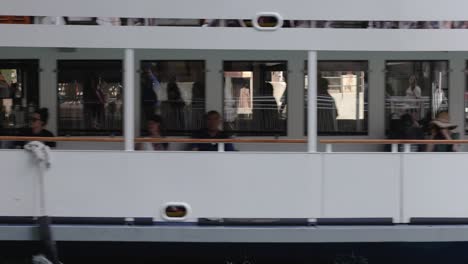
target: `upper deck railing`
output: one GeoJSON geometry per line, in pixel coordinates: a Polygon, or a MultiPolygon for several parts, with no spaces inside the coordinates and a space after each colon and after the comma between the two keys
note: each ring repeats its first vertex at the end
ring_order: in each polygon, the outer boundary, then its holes
{"type": "Polygon", "coordinates": [[[204,0],[174,0],[170,1],[158,0],[149,1],[145,0],[128,1],[124,0],[103,0],[99,1],[85,0],[46,0],[32,3],[28,0],[15,0],[3,5],[0,11],[0,15],[49,16],[109,17],[141,17],[207,19],[246,19],[253,18],[258,12],[277,12],[285,19],[304,20],[374,20],[385,21],[452,20],[468,20],[468,15],[466,11],[468,7],[468,2],[461,0],[440,1],[436,0],[414,0],[410,1],[402,0],[385,1],[381,0],[358,0],[350,2],[343,0],[316,1],[298,0],[290,2],[277,0],[262,0],[250,1],[246,0],[230,1],[224,0],[220,1],[204,0]]]}
{"type": "MultiPolygon", "coordinates": [[[[134,143],[205,143],[220,144],[218,151],[224,151],[224,143],[243,144],[306,144],[308,139],[267,139],[245,138],[211,139],[181,138],[158,138],[138,137],[134,139],[134,143]]],[[[318,141],[326,146],[325,152],[332,152],[333,145],[343,144],[376,145],[392,145],[392,152],[398,152],[398,145],[404,145],[404,152],[411,152],[410,146],[413,144],[418,145],[441,144],[452,144],[457,145],[464,144],[468,144],[468,140],[430,140],[426,139],[422,140],[394,139],[326,139],[318,141]]],[[[0,141],[31,141],[54,142],[83,142],[106,143],[121,143],[125,142],[125,138],[121,137],[34,137],[12,136],[0,136],[0,141]]]]}
{"type": "MultiPolygon", "coordinates": [[[[65,47],[88,48],[177,49],[227,49],[250,50],[333,50],[400,51],[462,51],[467,49],[468,30],[381,30],[357,29],[281,28],[274,31],[260,32],[251,28],[226,28],[204,27],[191,28],[179,26],[169,27],[107,27],[39,25],[0,25],[1,32],[9,37],[0,39],[0,47],[65,47]],[[249,39],[249,41],[239,41],[239,39],[249,39]]],[[[194,1],[186,0],[164,1],[160,0],[152,1],[138,0],[129,2],[122,0],[112,0],[93,1],[89,0],[75,1],[45,0],[37,3],[24,0],[17,0],[2,6],[0,15],[12,16],[53,16],[98,17],[180,19],[241,19],[253,20],[261,13],[276,14],[284,20],[369,21],[468,21],[468,13],[464,12],[468,7],[468,2],[460,0],[452,1],[420,0],[406,1],[402,0],[390,1],[361,0],[352,2],[340,0],[322,1],[314,1],[298,0],[291,3],[277,0],[265,1],[214,1],[208,0],[194,1]]]]}

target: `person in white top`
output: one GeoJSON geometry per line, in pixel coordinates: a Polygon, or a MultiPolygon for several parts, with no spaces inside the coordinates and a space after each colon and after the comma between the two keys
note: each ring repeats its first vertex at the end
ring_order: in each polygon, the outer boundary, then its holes
{"type": "Polygon", "coordinates": [[[421,98],[421,89],[417,84],[416,76],[412,75],[411,75],[409,79],[409,86],[407,90],[406,91],[406,96],[409,97],[418,99],[421,98]]]}
{"type": "Polygon", "coordinates": [[[417,81],[416,76],[412,75],[411,75],[409,79],[409,86],[407,90],[406,91],[406,98],[409,100],[406,100],[406,112],[411,114],[417,121],[421,116],[421,105],[422,107],[421,100],[420,102],[422,91],[421,93],[421,88],[417,85],[417,81]]]}

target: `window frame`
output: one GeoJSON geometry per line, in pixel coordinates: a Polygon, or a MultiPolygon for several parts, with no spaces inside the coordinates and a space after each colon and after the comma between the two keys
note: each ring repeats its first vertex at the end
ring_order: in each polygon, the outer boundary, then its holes
{"type": "MultiPolygon", "coordinates": [[[[71,67],[69,66],[65,67],[65,70],[78,70],[83,69],[87,71],[92,71],[89,69],[99,69],[103,71],[110,71],[114,70],[113,68],[109,70],[100,68],[94,64],[97,63],[108,63],[110,64],[115,63],[115,64],[119,63],[121,67],[115,67],[115,69],[121,68],[119,69],[120,76],[120,82],[123,88],[124,83],[123,72],[123,64],[124,64],[122,59],[57,59],[56,62],[56,88],[55,86],[57,104],[56,109],[57,113],[56,117],[57,123],[57,135],[60,136],[123,136],[123,124],[124,126],[123,114],[121,119],[120,129],[116,129],[94,130],[86,128],[84,130],[68,129],[64,129],[60,127],[60,103],[58,90],[58,86],[61,82],[60,75],[62,70],[61,67],[61,63],[76,63],[80,66],[71,67]],[[88,63],[89,65],[84,65],[88,63]]],[[[122,101],[124,104],[124,89],[122,89],[122,101]]],[[[83,109],[83,118],[85,118],[85,114],[83,109]]]]}
{"type": "MultiPolygon", "coordinates": [[[[173,62],[187,62],[202,63],[202,67],[201,76],[203,76],[204,92],[203,115],[207,112],[206,106],[207,98],[207,71],[208,73],[207,66],[207,61],[204,59],[143,59],[139,61],[139,73],[138,75],[140,79],[138,83],[139,87],[140,97],[141,97],[142,87],[142,82],[141,78],[143,71],[143,65],[146,63],[150,63],[155,62],[159,63],[164,62],[168,63],[173,62]]],[[[199,129],[191,129],[189,130],[165,130],[166,136],[191,136],[199,129]]],[[[146,132],[146,127],[143,118],[142,107],[141,103],[141,99],[142,98],[138,98],[138,103],[140,112],[139,120],[140,124],[139,130],[141,135],[144,135],[146,132]]],[[[158,97],[158,101],[161,102],[159,99],[158,97]]]]}
{"type": "MultiPolygon", "coordinates": [[[[223,59],[221,72],[222,76],[222,87],[221,85],[222,93],[222,109],[221,114],[224,120],[225,114],[225,84],[226,86],[225,77],[225,72],[237,72],[243,70],[239,70],[233,69],[227,71],[225,65],[228,63],[273,63],[284,64],[285,69],[281,71],[286,73],[286,87],[285,94],[286,107],[288,100],[288,91],[289,87],[288,83],[289,67],[289,62],[287,59],[269,60],[261,59],[257,60],[253,59],[247,59],[233,60],[223,59]]],[[[225,123],[223,120],[223,130],[224,130],[233,135],[240,136],[263,137],[268,136],[280,137],[284,137],[288,136],[288,127],[289,111],[286,110],[286,117],[284,120],[284,131],[260,131],[252,131],[230,130],[225,130],[225,123]]],[[[253,82],[252,89],[255,87],[255,81],[253,82]]]]}
{"type": "MultiPolygon", "coordinates": [[[[317,135],[323,137],[351,136],[369,136],[369,116],[370,96],[371,90],[368,84],[367,91],[363,94],[364,98],[368,98],[366,103],[364,99],[364,120],[365,131],[347,132],[335,131],[337,132],[320,132],[317,126],[317,135]]],[[[366,69],[361,71],[366,72],[367,84],[371,83],[369,82],[371,77],[369,73],[371,72],[369,68],[370,62],[369,60],[342,60],[335,59],[331,60],[317,60],[317,73],[320,74],[321,73],[319,64],[328,62],[333,63],[366,63],[366,69]]],[[[305,80],[308,75],[308,68],[307,70],[308,63],[306,59],[304,62],[303,78],[304,82],[303,84],[304,90],[304,135],[307,136],[307,106],[308,108],[307,99],[307,92],[305,80]]]]}

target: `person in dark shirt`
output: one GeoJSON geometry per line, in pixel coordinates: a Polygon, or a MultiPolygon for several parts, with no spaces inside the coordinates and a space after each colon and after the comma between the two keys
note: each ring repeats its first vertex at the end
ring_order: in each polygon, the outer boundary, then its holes
{"type": "MultiPolygon", "coordinates": [[[[53,133],[46,129],[45,128],[49,117],[48,108],[42,108],[35,111],[32,116],[31,121],[31,127],[23,130],[19,133],[19,136],[32,137],[54,137],[53,133]]],[[[52,148],[56,147],[56,142],[45,142],[43,143],[52,148]]],[[[22,148],[27,142],[22,141],[20,142],[16,142],[15,145],[22,148]]]]}
{"type": "MultiPolygon", "coordinates": [[[[192,138],[199,139],[226,139],[230,138],[228,134],[221,130],[220,131],[221,122],[222,122],[220,113],[216,111],[211,111],[206,114],[206,127],[196,132],[192,136],[192,138]]],[[[192,145],[192,151],[218,151],[218,143],[196,143],[192,145]]],[[[232,143],[225,143],[225,151],[234,151],[234,147],[232,143]]]]}
{"type": "MultiPolygon", "coordinates": [[[[422,128],[416,120],[416,119],[413,114],[407,113],[400,117],[400,124],[399,139],[416,140],[420,140],[424,139],[424,132],[422,128]]],[[[423,145],[411,145],[411,151],[414,152],[419,152],[423,150],[425,146],[423,145]]]]}
{"type": "Polygon", "coordinates": [[[158,105],[158,97],[156,92],[160,89],[160,83],[156,75],[151,67],[145,68],[145,73],[142,77],[142,86],[141,101],[144,115],[147,120],[151,118],[155,113],[156,108],[158,105]]]}

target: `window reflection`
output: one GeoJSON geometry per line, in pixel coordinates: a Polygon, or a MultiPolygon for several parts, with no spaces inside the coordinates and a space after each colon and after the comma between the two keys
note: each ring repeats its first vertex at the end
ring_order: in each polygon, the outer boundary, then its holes
{"type": "Polygon", "coordinates": [[[19,128],[27,127],[31,116],[38,106],[39,100],[39,91],[38,87],[39,73],[39,66],[37,60],[0,60],[0,124],[1,134],[8,135],[13,135],[17,133],[19,128]]]}
{"type": "MultiPolygon", "coordinates": [[[[367,74],[368,66],[367,61],[318,61],[317,91],[317,126],[319,135],[367,134],[368,100],[367,74]]],[[[307,75],[305,75],[305,108],[307,109],[307,91],[308,85],[307,80],[307,75]]],[[[305,112],[305,123],[307,120],[307,111],[305,112]]],[[[305,125],[306,130],[308,125],[305,125]]]]}
{"type": "Polygon", "coordinates": [[[122,131],[123,98],[122,75],[122,68],[121,61],[72,61],[62,60],[58,62],[58,100],[59,104],[58,121],[58,135],[107,135],[120,135],[122,131]]]}
{"type": "Polygon", "coordinates": [[[224,126],[226,130],[236,134],[247,135],[286,135],[287,103],[286,99],[287,91],[287,66],[286,62],[276,62],[228,61],[224,63],[224,126]]]}
{"type": "Polygon", "coordinates": [[[142,116],[142,124],[145,124],[147,119],[156,114],[160,115],[165,125],[167,135],[189,135],[194,131],[203,127],[203,123],[205,110],[205,65],[204,61],[142,61],[141,90],[142,116]]]}
{"type": "Polygon", "coordinates": [[[448,111],[448,61],[386,61],[386,100],[387,134],[392,138],[398,137],[399,129],[401,126],[401,116],[410,115],[414,121],[419,123],[427,132],[428,124],[439,112],[448,111]]]}
{"type": "Polygon", "coordinates": [[[466,68],[465,72],[466,78],[466,88],[464,96],[465,106],[465,134],[468,134],[468,60],[466,63],[466,68]]]}

